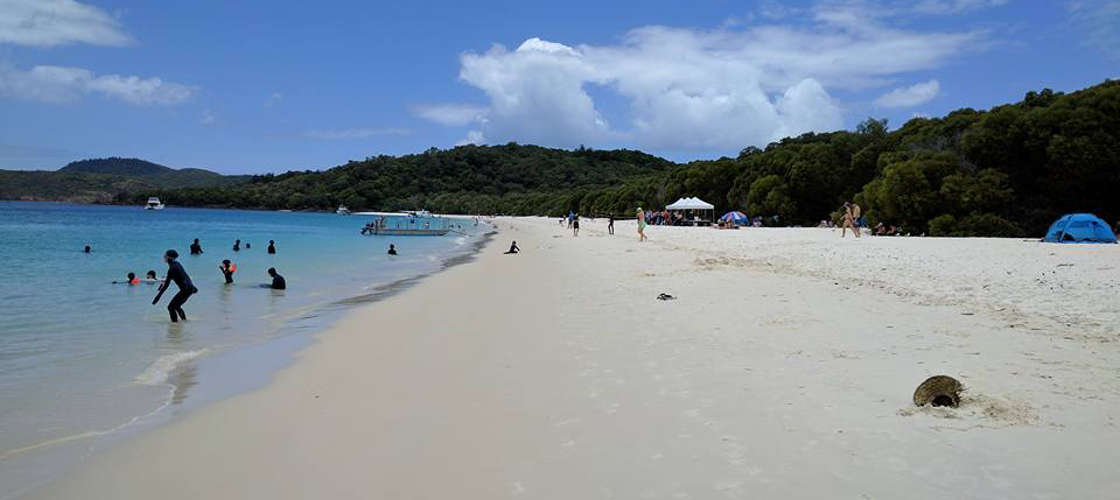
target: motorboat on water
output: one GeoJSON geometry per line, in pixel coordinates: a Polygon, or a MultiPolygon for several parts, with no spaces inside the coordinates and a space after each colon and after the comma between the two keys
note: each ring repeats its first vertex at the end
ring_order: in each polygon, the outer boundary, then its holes
{"type": "Polygon", "coordinates": [[[150,197],[144,207],[145,210],[164,210],[165,206],[158,197],[150,197]]]}
{"type": "Polygon", "coordinates": [[[392,212],[358,212],[354,215],[375,217],[373,221],[366,224],[361,230],[362,235],[428,236],[442,236],[451,231],[448,219],[431,213],[426,210],[418,211],[392,212]]]}

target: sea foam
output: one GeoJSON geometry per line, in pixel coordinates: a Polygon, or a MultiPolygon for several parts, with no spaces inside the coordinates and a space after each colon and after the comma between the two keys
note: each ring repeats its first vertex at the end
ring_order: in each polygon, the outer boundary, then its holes
{"type": "Polygon", "coordinates": [[[170,374],[175,368],[208,352],[208,349],[198,349],[200,350],[186,351],[169,354],[160,357],[152,363],[139,375],[133,380],[137,383],[144,385],[160,385],[166,383],[170,374]]]}

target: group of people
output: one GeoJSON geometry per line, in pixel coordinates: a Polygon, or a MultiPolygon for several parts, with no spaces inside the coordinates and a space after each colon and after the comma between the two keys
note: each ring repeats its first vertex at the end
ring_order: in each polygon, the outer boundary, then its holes
{"type": "MultiPolygon", "coordinates": [[[[163,256],[163,260],[168,266],[167,274],[160,279],[154,270],[149,270],[143,281],[132,272],[126,274],[127,281],[121,282],[116,281],[112,283],[134,286],[144,283],[159,284],[157,294],[151,304],[156,305],[173,282],[178,290],[167,305],[170,319],[173,323],[186,319],[186,315],[182,307],[198,290],[183,266],[178,260],[179,254],[175,249],[168,249],[163,256]]],[[[271,266],[267,271],[272,283],[261,284],[261,287],[279,290],[286,290],[286,279],[271,266]]],[[[226,285],[234,284],[234,275],[237,271],[237,266],[229,259],[224,259],[218,267],[223,276],[226,285]]],[[[191,255],[200,255],[204,253],[198,238],[189,245],[191,255]]],[[[267,254],[277,254],[274,240],[269,240],[267,254]]],[[[241,240],[235,240],[233,251],[241,251],[241,240]]],[[[85,254],[91,252],[88,244],[84,249],[85,254]]],[[[247,242],[244,249],[250,249],[251,245],[247,242]]],[[[395,253],[391,246],[390,253],[395,253]]]]}

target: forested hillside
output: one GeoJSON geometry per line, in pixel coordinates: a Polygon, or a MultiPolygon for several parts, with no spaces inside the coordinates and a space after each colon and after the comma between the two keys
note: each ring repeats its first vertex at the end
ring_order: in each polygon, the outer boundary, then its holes
{"type": "Polygon", "coordinates": [[[117,202],[137,203],[149,194],[158,194],[171,204],[254,208],[329,209],[343,203],[354,209],[395,210],[425,208],[439,212],[559,215],[573,209],[586,214],[630,214],[638,206],[659,208],[681,196],[698,196],[717,205],[717,211],[739,209],[781,225],[813,225],[831,216],[846,199],[860,202],[870,222],[897,225],[914,234],[950,235],[1037,236],[1062,212],[1089,211],[1113,221],[1120,215],[1120,81],[1110,81],[1075,93],[1031,92],[1022,101],[985,111],[962,109],[940,118],[915,118],[892,132],[883,121],[868,119],[855,130],[805,135],[772,143],[764,149],[747,147],[737,157],[677,164],[636,151],[561,150],[513,144],[501,146],[464,146],[397,157],[377,156],[324,171],[258,176],[246,184],[118,195],[117,202]]]}
{"type": "Polygon", "coordinates": [[[228,176],[202,169],[175,169],[143,160],[113,157],[101,159],[89,159],[72,162],[57,171],[28,171],[0,170],[0,199],[51,201],[65,201],[87,203],[109,203],[136,196],[145,198],[150,194],[160,189],[214,186],[228,186],[249,181],[249,176],[228,176]]]}

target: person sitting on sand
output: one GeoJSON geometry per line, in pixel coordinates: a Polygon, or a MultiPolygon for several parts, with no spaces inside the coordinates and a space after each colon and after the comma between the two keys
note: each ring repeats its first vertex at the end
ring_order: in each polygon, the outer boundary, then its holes
{"type": "Polygon", "coordinates": [[[271,285],[261,285],[270,288],[274,290],[286,290],[286,281],[284,277],[278,274],[274,267],[267,270],[268,275],[273,279],[271,285]]]}
{"type": "Polygon", "coordinates": [[[397,255],[398,253],[396,249],[394,244],[390,244],[387,253],[389,255],[397,255]]]}
{"type": "Polygon", "coordinates": [[[233,275],[236,271],[236,265],[226,258],[219,267],[219,269],[222,273],[224,277],[226,284],[233,284],[233,275]]]}
{"type": "Polygon", "coordinates": [[[510,248],[505,254],[515,254],[519,253],[519,248],[517,245],[516,241],[513,241],[510,248]]]}

